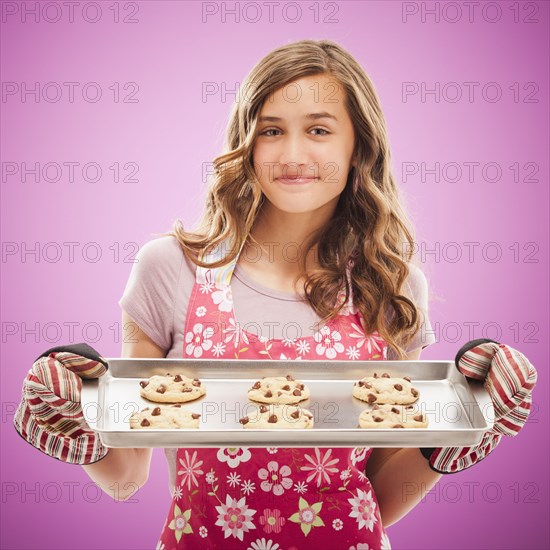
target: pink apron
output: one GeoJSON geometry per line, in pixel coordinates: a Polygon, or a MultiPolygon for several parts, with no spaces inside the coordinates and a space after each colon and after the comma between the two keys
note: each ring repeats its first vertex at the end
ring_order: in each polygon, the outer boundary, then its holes
{"type": "MultiPolygon", "coordinates": [[[[375,494],[365,474],[365,465],[373,449],[367,448],[181,448],[177,450],[176,477],[172,502],[156,550],[204,549],[302,550],[307,548],[368,550],[389,549],[390,544],[382,523],[375,494]]],[[[294,340],[268,339],[243,330],[235,319],[230,282],[238,257],[228,265],[213,269],[197,267],[196,278],[187,310],[183,358],[307,360],[387,360],[387,344],[377,332],[366,336],[358,313],[354,310],[352,295],[340,315],[315,334],[294,340]]],[[[206,257],[209,262],[222,256],[219,247],[206,257]]],[[[345,300],[345,288],[337,295],[340,301],[345,300]]]]}

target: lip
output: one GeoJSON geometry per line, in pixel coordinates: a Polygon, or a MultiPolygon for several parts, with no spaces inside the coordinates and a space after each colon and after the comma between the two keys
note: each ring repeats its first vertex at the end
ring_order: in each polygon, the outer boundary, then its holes
{"type": "Polygon", "coordinates": [[[310,183],[316,180],[318,178],[312,177],[299,177],[295,178],[277,178],[278,181],[283,184],[288,185],[298,185],[310,183]]]}

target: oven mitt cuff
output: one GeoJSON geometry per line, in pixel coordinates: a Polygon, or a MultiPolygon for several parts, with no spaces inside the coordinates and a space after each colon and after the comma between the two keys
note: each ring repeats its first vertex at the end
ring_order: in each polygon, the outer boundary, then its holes
{"type": "Polygon", "coordinates": [[[98,435],[89,427],[83,415],[81,404],[82,379],[91,379],[101,377],[108,369],[108,364],[95,349],[84,343],[62,346],[49,349],[36,359],[23,382],[21,401],[14,416],[14,427],[21,437],[42,452],[64,462],[83,465],[94,463],[104,458],[109,450],[101,442],[98,435]]]}
{"type": "Polygon", "coordinates": [[[482,382],[492,401],[495,415],[493,427],[483,434],[482,440],[478,445],[469,447],[421,448],[421,453],[429,462],[431,469],[442,474],[456,473],[472,466],[487,457],[501,441],[502,435],[512,437],[517,435],[528,419],[532,400],[532,393],[537,381],[537,370],[522,353],[507,345],[488,339],[476,339],[465,344],[458,352],[455,359],[455,364],[459,371],[467,377],[482,382]]]}

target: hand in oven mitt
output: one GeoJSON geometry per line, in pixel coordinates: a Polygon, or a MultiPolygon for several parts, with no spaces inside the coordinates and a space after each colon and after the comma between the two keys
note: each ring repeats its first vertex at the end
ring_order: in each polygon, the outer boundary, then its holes
{"type": "Polygon", "coordinates": [[[442,474],[456,473],[472,466],[487,456],[499,443],[503,435],[512,437],[517,435],[527,420],[531,405],[531,395],[537,380],[537,373],[534,367],[522,353],[508,346],[489,339],[477,339],[469,342],[460,349],[455,359],[455,363],[459,371],[467,377],[484,382],[484,386],[492,400],[495,414],[493,427],[484,434],[480,444],[471,447],[421,448],[422,455],[429,461],[431,469],[442,474]]]}
{"type": "Polygon", "coordinates": [[[43,353],[34,363],[23,383],[22,398],[14,417],[14,426],[18,433],[29,443],[46,454],[64,462],[83,465],[97,462],[106,456],[108,449],[102,445],[98,435],[90,429],[83,415],[81,404],[82,379],[91,379],[100,377],[108,370],[108,364],[95,349],[84,343],[52,348],[43,353]]]}

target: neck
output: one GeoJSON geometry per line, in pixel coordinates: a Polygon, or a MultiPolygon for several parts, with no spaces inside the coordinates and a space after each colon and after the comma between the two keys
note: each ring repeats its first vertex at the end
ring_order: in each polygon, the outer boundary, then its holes
{"type": "MultiPolygon", "coordinates": [[[[292,277],[297,276],[301,271],[301,264],[304,257],[306,242],[329,221],[332,215],[332,211],[322,213],[318,211],[303,213],[290,213],[279,210],[273,207],[263,208],[253,227],[239,259],[239,265],[246,264],[251,269],[269,269],[277,273],[292,277]]],[[[315,245],[308,255],[305,269],[317,266],[316,257],[316,247],[315,245]]]]}

